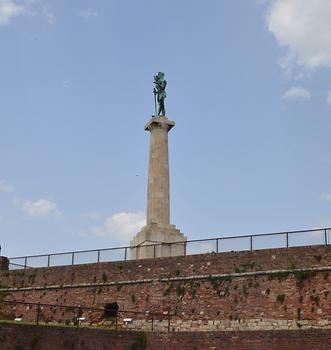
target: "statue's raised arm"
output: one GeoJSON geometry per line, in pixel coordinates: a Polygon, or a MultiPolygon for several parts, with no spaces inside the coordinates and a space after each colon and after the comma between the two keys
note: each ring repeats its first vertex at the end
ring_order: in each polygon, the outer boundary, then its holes
{"type": "Polygon", "coordinates": [[[157,115],[160,116],[165,116],[165,106],[164,101],[166,97],[166,93],[165,89],[167,84],[167,82],[164,78],[164,73],[162,72],[158,72],[158,74],[154,76],[154,85],[155,83],[154,94],[155,94],[157,98],[158,106],[157,115]]]}

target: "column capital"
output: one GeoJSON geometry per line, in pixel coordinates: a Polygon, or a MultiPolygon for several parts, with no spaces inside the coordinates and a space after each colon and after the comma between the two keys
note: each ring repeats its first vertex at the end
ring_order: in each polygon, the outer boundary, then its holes
{"type": "Polygon", "coordinates": [[[157,127],[166,128],[168,132],[169,131],[175,126],[175,122],[170,120],[165,117],[153,116],[150,120],[145,126],[144,128],[146,131],[150,131],[154,128],[157,127]]]}

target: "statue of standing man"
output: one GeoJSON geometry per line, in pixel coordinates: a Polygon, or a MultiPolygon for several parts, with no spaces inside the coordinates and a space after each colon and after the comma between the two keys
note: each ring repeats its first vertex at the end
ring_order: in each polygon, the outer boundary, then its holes
{"type": "Polygon", "coordinates": [[[165,116],[165,106],[164,101],[166,97],[166,93],[165,90],[167,83],[167,82],[164,78],[164,73],[162,72],[158,72],[158,74],[154,76],[154,82],[155,86],[154,91],[155,96],[157,96],[158,108],[157,115],[160,116],[165,116]]]}

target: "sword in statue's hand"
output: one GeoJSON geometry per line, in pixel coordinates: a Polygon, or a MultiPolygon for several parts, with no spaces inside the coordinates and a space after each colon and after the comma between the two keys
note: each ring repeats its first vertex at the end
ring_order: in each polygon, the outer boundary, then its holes
{"type": "Polygon", "coordinates": [[[154,92],[154,96],[155,110],[155,116],[157,116],[157,106],[156,99],[157,91],[154,87],[153,92],[154,92]]]}

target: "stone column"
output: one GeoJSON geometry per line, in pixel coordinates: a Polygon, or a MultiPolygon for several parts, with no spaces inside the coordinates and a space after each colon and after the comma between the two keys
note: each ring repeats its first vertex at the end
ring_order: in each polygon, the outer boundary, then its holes
{"type": "Polygon", "coordinates": [[[145,125],[145,129],[151,132],[150,141],[149,172],[148,177],[147,213],[147,225],[155,223],[159,224],[168,225],[170,224],[170,204],[169,181],[168,141],[168,133],[175,123],[164,118],[153,118],[145,125]]]}
{"type": "Polygon", "coordinates": [[[9,269],[9,259],[6,257],[0,256],[0,271],[10,270],[9,269]]]}
{"type": "Polygon", "coordinates": [[[148,180],[147,203],[147,220],[146,225],[134,238],[131,242],[131,246],[136,247],[131,249],[131,259],[185,255],[185,243],[173,244],[168,244],[172,242],[185,242],[186,238],[175,226],[170,224],[170,200],[169,177],[168,142],[168,132],[175,126],[175,122],[169,120],[165,117],[153,117],[145,126],[145,130],[150,132],[150,144],[149,167],[148,180]],[[146,247],[146,245],[156,244],[163,243],[154,247],[146,247]]]}

